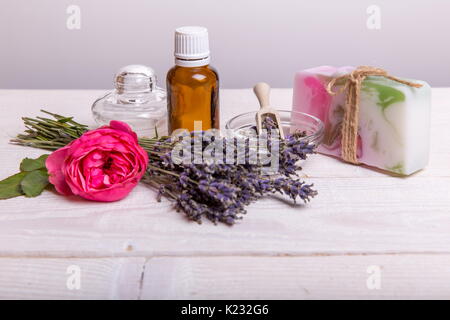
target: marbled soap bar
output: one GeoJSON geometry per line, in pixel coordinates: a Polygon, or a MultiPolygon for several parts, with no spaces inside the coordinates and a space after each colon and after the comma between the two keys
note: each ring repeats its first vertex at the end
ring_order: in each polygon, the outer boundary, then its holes
{"type": "MultiPolygon", "coordinates": [[[[429,85],[422,81],[410,80],[415,83],[422,84],[421,88],[416,88],[379,76],[369,76],[363,81],[360,96],[360,103],[357,156],[359,162],[385,170],[404,175],[409,175],[425,167],[428,163],[430,132],[431,90],[429,85]]],[[[324,122],[325,128],[323,143],[319,148],[319,152],[339,157],[341,156],[341,126],[343,118],[345,102],[345,92],[333,96],[327,93],[326,86],[331,79],[352,72],[355,67],[345,67],[339,68],[324,66],[298,72],[295,77],[293,103],[293,110],[311,114],[319,118],[324,122]]],[[[336,86],[334,92],[340,89],[336,86]]]]}

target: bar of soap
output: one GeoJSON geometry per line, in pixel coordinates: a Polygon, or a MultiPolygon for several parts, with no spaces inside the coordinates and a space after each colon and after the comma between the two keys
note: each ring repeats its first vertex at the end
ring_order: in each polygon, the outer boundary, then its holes
{"type": "MultiPolygon", "coordinates": [[[[360,103],[357,156],[359,162],[398,174],[409,175],[424,168],[428,164],[430,133],[431,89],[425,81],[413,80],[408,81],[424,85],[420,88],[414,88],[380,76],[369,76],[363,81],[360,96],[360,103]]],[[[345,99],[345,92],[332,96],[327,92],[326,87],[330,79],[352,72],[355,67],[346,67],[336,68],[328,65],[296,72],[294,84],[293,111],[304,112],[315,116],[322,120],[325,127],[324,138],[322,144],[319,148],[319,152],[337,157],[341,157],[341,125],[344,113],[345,99]]],[[[333,91],[340,90],[338,85],[333,91]]]]}

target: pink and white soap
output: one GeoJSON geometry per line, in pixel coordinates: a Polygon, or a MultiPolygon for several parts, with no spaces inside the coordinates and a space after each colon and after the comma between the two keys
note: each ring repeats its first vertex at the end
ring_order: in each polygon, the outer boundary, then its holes
{"type": "MultiPolygon", "coordinates": [[[[429,155],[431,94],[431,88],[426,82],[413,80],[411,82],[422,84],[421,88],[416,88],[379,76],[369,76],[363,81],[360,96],[360,103],[357,158],[359,162],[402,175],[409,175],[427,166],[429,155]]],[[[344,75],[353,71],[355,67],[344,67],[338,68],[327,66],[324,66],[297,72],[295,76],[293,102],[293,111],[304,112],[315,116],[323,121],[325,128],[324,138],[318,152],[339,157],[341,156],[341,125],[344,113],[345,99],[345,93],[340,93],[333,96],[327,92],[326,87],[331,79],[344,75]]],[[[336,86],[334,92],[340,89],[336,86]]]]}

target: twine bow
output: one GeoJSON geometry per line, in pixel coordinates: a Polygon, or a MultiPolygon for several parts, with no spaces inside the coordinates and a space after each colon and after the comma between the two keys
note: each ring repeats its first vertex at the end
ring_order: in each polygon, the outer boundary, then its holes
{"type": "Polygon", "coordinates": [[[382,76],[388,79],[416,88],[422,87],[422,85],[394,77],[390,75],[384,69],[368,66],[360,66],[350,73],[339,77],[334,78],[327,84],[327,92],[332,95],[334,95],[347,91],[344,116],[341,129],[341,151],[343,160],[350,163],[359,164],[357,157],[357,144],[359,120],[359,97],[362,84],[366,77],[371,76],[382,76]],[[338,91],[333,91],[333,88],[337,85],[343,85],[338,91]]]}

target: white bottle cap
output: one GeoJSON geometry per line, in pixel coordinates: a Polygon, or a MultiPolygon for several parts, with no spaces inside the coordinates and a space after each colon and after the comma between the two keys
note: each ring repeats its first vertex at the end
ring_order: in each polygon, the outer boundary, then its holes
{"type": "Polygon", "coordinates": [[[175,53],[174,51],[176,65],[181,66],[191,67],[208,65],[210,61],[210,56],[208,35],[208,31],[205,27],[191,26],[176,28],[175,35],[175,53]]]}

